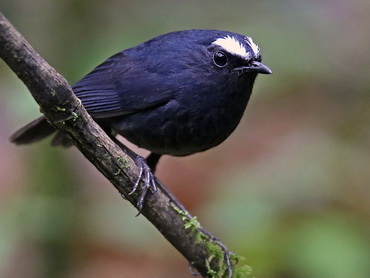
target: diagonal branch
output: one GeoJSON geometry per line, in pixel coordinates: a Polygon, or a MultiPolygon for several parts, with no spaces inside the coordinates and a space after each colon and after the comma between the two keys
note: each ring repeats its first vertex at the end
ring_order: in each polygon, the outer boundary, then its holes
{"type": "MultiPolygon", "coordinates": [[[[75,145],[84,155],[113,185],[123,196],[136,207],[140,193],[129,195],[134,183],[138,178],[139,169],[133,160],[115,144],[93,120],[89,115],[73,92],[67,81],[39,55],[0,12],[0,56],[25,84],[38,104],[41,110],[50,123],[70,137],[75,145]]],[[[192,267],[205,277],[218,277],[231,276],[229,253],[223,245],[200,226],[199,222],[189,214],[175,198],[170,198],[164,186],[157,181],[160,190],[153,194],[147,194],[143,208],[141,212],[189,262],[192,267]]]]}

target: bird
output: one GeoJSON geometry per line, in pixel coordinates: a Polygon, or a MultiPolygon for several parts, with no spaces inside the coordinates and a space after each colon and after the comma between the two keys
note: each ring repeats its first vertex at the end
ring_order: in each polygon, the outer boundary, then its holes
{"type": "MultiPolygon", "coordinates": [[[[151,152],[146,160],[134,155],[137,162],[145,171],[155,172],[158,161],[162,155],[168,155],[181,157],[208,150],[222,143],[235,129],[239,123],[247,106],[257,74],[272,74],[271,70],[261,62],[261,50],[251,37],[228,31],[193,29],[191,30],[177,31],[158,36],[134,47],[122,51],[109,58],[72,86],[74,92],[93,119],[114,139],[116,135],[120,135],[136,145],[151,152]]],[[[53,127],[45,117],[40,117],[23,127],[11,136],[11,141],[18,145],[34,143],[54,134],[51,145],[68,147],[72,145],[71,140],[53,127]]]]}

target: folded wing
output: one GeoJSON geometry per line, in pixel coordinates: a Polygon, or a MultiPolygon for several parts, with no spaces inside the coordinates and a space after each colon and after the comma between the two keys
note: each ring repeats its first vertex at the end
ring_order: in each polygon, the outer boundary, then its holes
{"type": "Polygon", "coordinates": [[[154,108],[165,104],[171,99],[172,95],[171,90],[164,84],[160,82],[162,79],[158,75],[157,71],[147,68],[142,67],[143,63],[134,60],[123,53],[125,52],[120,52],[107,60],[96,68],[73,86],[73,89],[78,98],[80,98],[84,106],[91,115],[96,118],[105,118],[119,116],[134,113],[140,111],[154,108]]]}

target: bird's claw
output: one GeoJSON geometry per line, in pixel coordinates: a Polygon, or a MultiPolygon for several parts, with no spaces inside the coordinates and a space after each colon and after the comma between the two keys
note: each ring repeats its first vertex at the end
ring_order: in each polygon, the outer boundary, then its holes
{"type": "Polygon", "coordinates": [[[147,164],[144,158],[138,155],[135,159],[136,165],[140,168],[138,178],[129,194],[130,195],[134,194],[143,180],[144,185],[140,194],[140,196],[137,203],[137,207],[140,215],[140,213],[143,207],[145,197],[148,192],[148,189],[153,193],[157,192],[157,188],[154,176],[150,168],[147,164]]]}

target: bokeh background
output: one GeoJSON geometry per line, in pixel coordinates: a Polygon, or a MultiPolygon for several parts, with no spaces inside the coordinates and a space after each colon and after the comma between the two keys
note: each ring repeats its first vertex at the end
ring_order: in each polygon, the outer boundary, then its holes
{"type": "MultiPolygon", "coordinates": [[[[249,106],[239,127],[229,139],[220,146],[204,153],[184,158],[164,157],[159,166],[158,176],[199,219],[203,225],[217,236],[233,251],[246,258],[245,262],[252,266],[254,277],[289,278],[370,278],[369,216],[370,207],[370,2],[366,0],[319,0],[248,1],[140,0],[130,1],[108,0],[1,0],[0,9],[45,59],[69,80],[71,85],[109,56],[123,49],[136,45],[157,35],[176,30],[197,28],[230,30],[252,36],[262,49],[264,63],[273,69],[273,75],[258,77],[249,106]]],[[[136,212],[96,170],[73,148],[66,150],[50,148],[47,141],[32,146],[16,147],[7,140],[12,132],[39,115],[39,109],[24,86],[1,60],[0,72],[0,277],[45,277],[92,278],[141,277],[176,278],[191,277],[186,262],[142,216],[135,217],[136,212]]],[[[145,156],[147,151],[134,149],[145,156]]]]}

